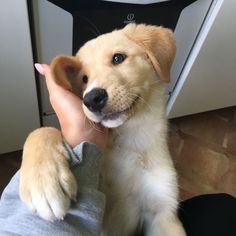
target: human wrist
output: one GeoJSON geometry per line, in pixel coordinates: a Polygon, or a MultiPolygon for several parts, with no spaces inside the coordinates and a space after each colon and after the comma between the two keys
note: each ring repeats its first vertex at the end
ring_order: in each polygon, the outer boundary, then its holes
{"type": "Polygon", "coordinates": [[[104,152],[107,142],[108,131],[106,128],[99,126],[95,126],[95,125],[91,127],[90,124],[86,126],[86,124],[83,126],[73,123],[74,124],[63,123],[61,126],[62,135],[63,135],[65,141],[73,148],[80,144],[80,143],[85,141],[87,142],[94,143],[100,149],[104,152]]]}
{"type": "Polygon", "coordinates": [[[76,129],[62,129],[62,134],[64,139],[67,143],[68,144],[69,144],[71,148],[73,148],[80,144],[81,142],[86,141],[81,138],[83,137],[80,137],[79,132],[76,131],[76,129]]]}

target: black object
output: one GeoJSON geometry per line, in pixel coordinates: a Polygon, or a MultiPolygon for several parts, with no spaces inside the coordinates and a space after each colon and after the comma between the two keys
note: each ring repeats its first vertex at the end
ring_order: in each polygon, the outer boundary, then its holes
{"type": "Polygon", "coordinates": [[[236,236],[236,198],[233,197],[227,194],[210,194],[208,195],[201,195],[185,201],[181,203],[179,211],[179,216],[183,224],[187,234],[187,236],[236,236]]]}
{"type": "Polygon", "coordinates": [[[117,53],[113,55],[112,62],[113,65],[117,65],[120,64],[125,60],[126,56],[126,55],[119,53],[117,53]]]}
{"type": "Polygon", "coordinates": [[[84,105],[91,111],[95,112],[99,112],[103,109],[106,104],[108,97],[108,95],[105,89],[99,88],[94,88],[84,96],[83,101],[84,105]]]}
{"type": "Polygon", "coordinates": [[[171,0],[164,2],[149,4],[137,4],[123,3],[109,2],[98,0],[47,0],[50,2],[71,13],[73,17],[73,54],[75,54],[80,47],[87,41],[101,34],[109,32],[115,29],[122,28],[127,24],[132,22],[139,23],[143,23],[164,26],[174,30],[178,21],[180,14],[185,7],[196,1],[197,0],[171,0]]]}

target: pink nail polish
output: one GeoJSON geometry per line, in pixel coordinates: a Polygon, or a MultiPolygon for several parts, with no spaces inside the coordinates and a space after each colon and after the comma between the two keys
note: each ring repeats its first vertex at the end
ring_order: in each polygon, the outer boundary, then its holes
{"type": "Polygon", "coordinates": [[[45,71],[43,65],[38,63],[35,63],[35,67],[38,72],[43,75],[44,75],[45,71]]]}

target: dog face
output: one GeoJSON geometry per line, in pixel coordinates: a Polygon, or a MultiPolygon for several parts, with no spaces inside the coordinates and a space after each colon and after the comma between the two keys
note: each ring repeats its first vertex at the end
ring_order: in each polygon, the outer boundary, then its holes
{"type": "Polygon", "coordinates": [[[164,28],[160,27],[130,24],[121,30],[117,30],[107,34],[102,35],[86,43],[79,51],[75,57],[57,57],[51,65],[53,76],[57,83],[79,95],[83,100],[83,106],[86,116],[91,120],[95,122],[100,122],[105,126],[110,128],[122,125],[125,121],[139,110],[147,101],[150,94],[150,90],[157,84],[157,81],[169,81],[170,68],[174,58],[175,52],[175,46],[172,32],[164,28]]]}

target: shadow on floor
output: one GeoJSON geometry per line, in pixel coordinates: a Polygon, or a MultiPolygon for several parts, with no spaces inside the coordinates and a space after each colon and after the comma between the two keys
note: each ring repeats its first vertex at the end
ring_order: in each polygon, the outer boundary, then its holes
{"type": "Polygon", "coordinates": [[[5,154],[1,154],[0,157],[0,194],[1,196],[2,192],[12,177],[20,167],[22,154],[22,151],[17,151],[13,152],[5,154]]]}

